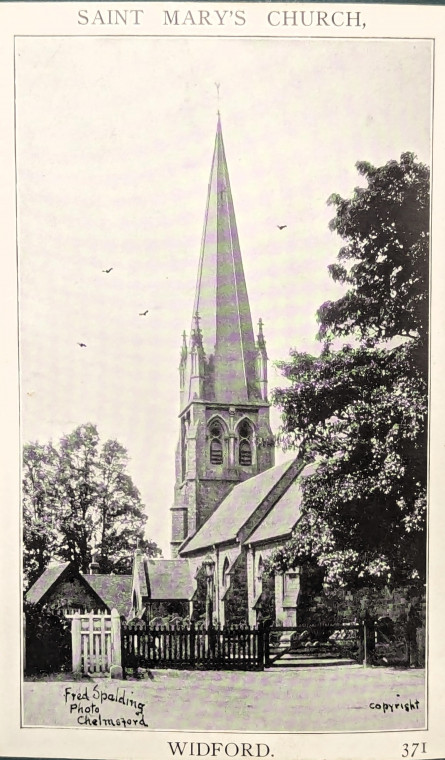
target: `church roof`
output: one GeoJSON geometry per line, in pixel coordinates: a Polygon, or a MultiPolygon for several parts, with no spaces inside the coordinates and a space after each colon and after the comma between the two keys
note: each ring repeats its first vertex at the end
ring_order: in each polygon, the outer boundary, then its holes
{"type": "Polygon", "coordinates": [[[285,537],[290,534],[300,518],[301,514],[301,504],[302,500],[301,479],[312,474],[315,470],[315,464],[308,464],[276,503],[260,524],[248,538],[248,543],[258,543],[285,537]]]}
{"type": "Polygon", "coordinates": [[[297,461],[294,459],[269,469],[237,485],[233,489],[196,533],[182,545],[179,551],[183,555],[208,548],[218,544],[236,540],[238,534],[258,507],[275,488],[286,473],[297,461]]]}
{"type": "Polygon", "coordinates": [[[187,600],[191,598],[194,591],[193,579],[191,573],[188,561],[184,559],[157,559],[145,558],[145,572],[141,586],[141,595],[151,600],[187,600]]]}
{"type": "MultiPolygon", "coordinates": [[[[193,313],[191,347],[193,343],[193,333],[197,327],[195,314],[199,316],[198,323],[208,369],[207,374],[205,396],[208,401],[213,399],[225,403],[233,403],[260,400],[260,395],[255,370],[256,350],[246,285],[224,146],[219,114],[208,192],[193,313]]],[[[189,392],[184,400],[186,404],[191,400],[189,392]]]]}

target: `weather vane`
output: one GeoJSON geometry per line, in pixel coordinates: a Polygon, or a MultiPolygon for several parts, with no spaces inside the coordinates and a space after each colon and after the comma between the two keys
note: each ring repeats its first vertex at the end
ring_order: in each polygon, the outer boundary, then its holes
{"type": "Polygon", "coordinates": [[[219,93],[220,87],[220,82],[215,82],[215,86],[217,91],[217,97],[218,111],[218,115],[219,113],[220,95],[220,91],[219,93]]]}

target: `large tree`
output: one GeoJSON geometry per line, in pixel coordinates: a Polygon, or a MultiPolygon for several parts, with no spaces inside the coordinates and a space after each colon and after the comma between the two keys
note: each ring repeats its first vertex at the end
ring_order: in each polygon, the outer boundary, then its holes
{"type": "Polygon", "coordinates": [[[350,200],[334,195],[327,201],[337,209],[330,226],[345,242],[329,271],[332,278],[348,287],[340,300],[323,303],[317,314],[322,349],[318,358],[293,350],[289,361],[278,364],[290,384],[274,392],[274,401],[282,410],[281,440],[286,447],[299,447],[303,457],[317,461],[314,473],[303,481],[302,518],[291,540],[273,556],[271,567],[280,571],[306,562],[324,569],[326,582],[334,586],[392,584],[425,577],[425,520],[427,468],[427,407],[429,171],[408,152],[398,162],[392,161],[378,169],[361,161],[356,167],[368,184],[355,190],[350,200]]]}
{"type": "Polygon", "coordinates": [[[34,443],[24,445],[23,462],[23,487],[22,491],[23,503],[23,561],[25,573],[25,583],[31,582],[41,574],[53,556],[56,549],[58,538],[56,527],[56,507],[54,500],[53,477],[54,479],[56,454],[52,447],[34,443]]]}
{"type": "Polygon", "coordinates": [[[25,445],[23,466],[24,528],[24,559],[25,579],[31,584],[52,559],[73,561],[81,571],[86,572],[95,549],[101,572],[130,572],[132,555],[137,543],[152,556],[160,555],[160,551],[154,542],[144,539],[146,516],[139,492],[126,471],[128,460],[127,452],[117,441],[108,440],[101,446],[96,426],[86,423],[62,438],[58,445],[33,443],[25,445]]]}

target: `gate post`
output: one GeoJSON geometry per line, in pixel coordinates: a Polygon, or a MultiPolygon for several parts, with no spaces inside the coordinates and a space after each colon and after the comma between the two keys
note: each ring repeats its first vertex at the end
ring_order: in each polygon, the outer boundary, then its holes
{"type": "Polygon", "coordinates": [[[71,625],[72,647],[72,669],[74,673],[81,673],[82,668],[81,655],[81,623],[80,614],[76,612],[73,616],[71,625]]]}
{"type": "Polygon", "coordinates": [[[271,625],[270,621],[266,621],[263,628],[264,654],[264,665],[266,668],[270,666],[270,639],[271,625]]]}
{"type": "Polygon", "coordinates": [[[121,623],[119,614],[116,608],[113,608],[111,612],[111,656],[110,677],[122,679],[123,677],[122,660],[121,635],[121,623]]]}
{"type": "Polygon", "coordinates": [[[215,659],[215,654],[216,634],[215,629],[213,625],[213,621],[211,619],[209,625],[207,629],[208,638],[209,656],[212,661],[216,660],[215,659]]]}
{"type": "Polygon", "coordinates": [[[195,624],[193,620],[191,620],[189,631],[190,653],[190,660],[192,666],[195,662],[195,654],[196,639],[195,624]]]}
{"type": "Polygon", "coordinates": [[[260,621],[258,625],[258,649],[257,651],[258,663],[263,670],[264,666],[264,626],[263,621],[260,621]]]}
{"type": "Polygon", "coordinates": [[[373,617],[369,616],[367,622],[367,627],[368,635],[367,644],[368,664],[372,664],[374,651],[375,651],[376,627],[375,621],[373,617]]]}
{"type": "Polygon", "coordinates": [[[359,660],[364,666],[366,665],[365,660],[365,649],[366,651],[365,642],[365,630],[364,625],[362,620],[360,618],[358,626],[358,656],[359,660]]]}
{"type": "Polygon", "coordinates": [[[127,649],[126,646],[128,639],[126,636],[128,637],[128,628],[127,621],[121,621],[120,631],[121,643],[121,663],[123,675],[123,679],[127,679],[127,673],[126,668],[127,660],[126,653],[127,649]]]}
{"type": "Polygon", "coordinates": [[[374,621],[367,611],[366,612],[363,619],[363,663],[364,667],[371,664],[372,656],[375,646],[375,626],[374,621]]]}

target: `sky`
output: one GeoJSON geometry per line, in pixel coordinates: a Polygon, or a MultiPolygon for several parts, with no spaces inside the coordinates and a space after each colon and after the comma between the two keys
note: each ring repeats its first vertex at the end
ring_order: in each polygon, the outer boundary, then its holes
{"type": "MultiPolygon", "coordinates": [[[[110,37],[30,37],[16,40],[16,115],[21,413],[21,441],[55,441],[86,421],[97,424],[101,440],[116,439],[129,450],[129,471],[148,510],[147,535],[158,543],[168,558],[174,479],[174,455],[179,429],[179,355],[182,331],[190,328],[207,191],[219,108],[254,329],[262,317],[269,358],[269,388],[283,384],[274,362],[288,357],[290,347],[318,353],[316,311],[322,302],[340,297],[344,289],[330,280],[327,269],[343,243],[327,226],[335,211],[325,203],[333,192],[348,197],[362,181],[354,167],[358,159],[381,165],[408,150],[430,164],[431,84],[431,43],[423,40],[269,39],[110,37]],[[215,81],[220,83],[218,105],[215,81]]],[[[276,432],[280,421],[278,409],[271,409],[272,426],[276,432]]],[[[290,455],[277,451],[277,464],[290,455]]]]}

